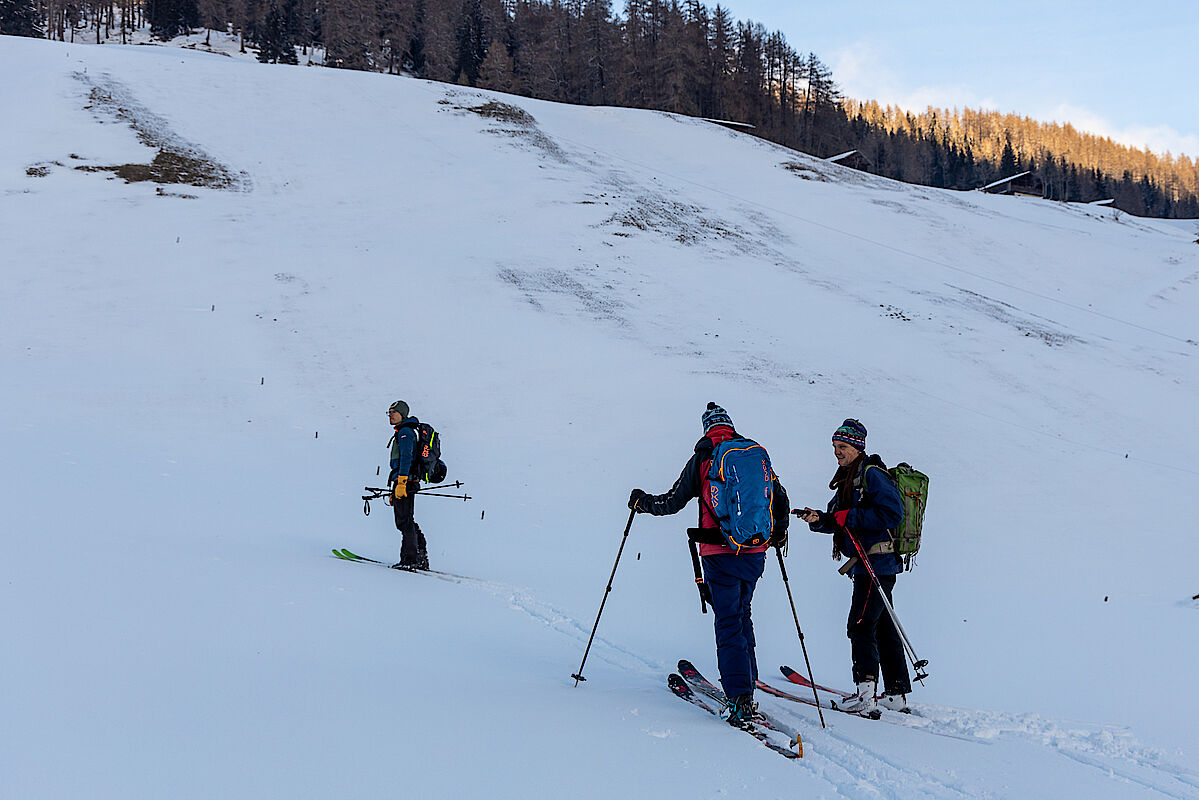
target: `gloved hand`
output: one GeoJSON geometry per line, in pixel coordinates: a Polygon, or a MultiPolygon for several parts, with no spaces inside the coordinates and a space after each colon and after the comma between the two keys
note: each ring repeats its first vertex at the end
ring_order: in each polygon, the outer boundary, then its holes
{"type": "Polygon", "coordinates": [[[393,490],[393,495],[395,499],[402,499],[407,497],[408,493],[407,484],[408,480],[407,476],[399,476],[396,480],[393,490]]]}
{"type": "Polygon", "coordinates": [[[827,512],[806,508],[802,510],[796,510],[792,512],[802,519],[810,524],[814,524],[825,529],[836,529],[842,526],[842,524],[835,515],[827,512]]]}
{"type": "Polygon", "coordinates": [[[642,513],[648,512],[648,508],[644,504],[638,503],[648,496],[646,492],[640,489],[633,489],[630,495],[628,503],[628,507],[632,510],[642,513]]]}
{"type": "Polygon", "coordinates": [[[769,544],[777,549],[781,550],[787,545],[788,533],[787,529],[783,528],[774,531],[770,539],[769,544]]]}
{"type": "Polygon", "coordinates": [[[820,521],[820,515],[824,513],[810,508],[805,508],[803,509],[794,509],[790,512],[805,522],[812,524],[820,521]]]}
{"type": "Polygon", "coordinates": [[[408,482],[407,487],[408,494],[413,495],[420,491],[421,487],[418,481],[414,479],[408,482]]]}

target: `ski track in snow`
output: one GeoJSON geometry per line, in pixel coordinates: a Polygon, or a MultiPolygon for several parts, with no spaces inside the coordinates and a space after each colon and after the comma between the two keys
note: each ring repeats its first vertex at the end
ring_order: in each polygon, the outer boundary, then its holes
{"type": "MultiPolygon", "coordinates": [[[[914,716],[889,715],[890,722],[873,723],[928,735],[942,733],[966,744],[986,745],[1001,741],[1012,741],[1049,749],[1074,762],[1176,800],[1193,800],[1199,796],[1199,776],[1180,766],[1167,762],[1159,751],[1143,746],[1129,730],[1115,725],[1046,719],[1039,714],[986,711],[913,703],[914,716]]],[[[850,734],[838,732],[846,727],[838,712],[825,710],[830,727],[821,730],[814,709],[800,707],[791,702],[759,692],[758,701],[769,705],[770,712],[784,717],[800,730],[808,747],[802,762],[842,797],[875,797],[897,800],[913,797],[913,786],[919,786],[918,796],[944,799],[1004,796],[1000,793],[979,793],[978,787],[966,781],[947,781],[941,772],[906,764],[876,747],[864,745],[850,734]]],[[[582,650],[590,635],[590,624],[537,597],[533,591],[501,582],[453,575],[444,579],[498,598],[511,609],[571,640],[582,650]]],[[[643,676],[647,682],[656,683],[671,669],[597,633],[589,657],[643,676]]],[[[658,738],[670,738],[670,734],[654,728],[645,732],[658,738]]]]}
{"type": "MultiPolygon", "coordinates": [[[[519,588],[502,582],[449,574],[431,573],[427,576],[471,588],[500,599],[511,609],[522,613],[537,623],[557,632],[580,644],[580,656],[590,635],[590,623],[585,623],[549,603],[537,599],[532,591],[526,588],[519,588]]],[[[589,658],[599,658],[612,665],[624,669],[640,668],[642,672],[652,675],[664,674],[666,666],[660,662],[647,658],[596,633],[589,658]]]]}

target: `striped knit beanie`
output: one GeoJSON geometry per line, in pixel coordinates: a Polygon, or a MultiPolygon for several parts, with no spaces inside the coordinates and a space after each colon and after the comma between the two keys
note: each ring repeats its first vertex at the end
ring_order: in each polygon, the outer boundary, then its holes
{"type": "Polygon", "coordinates": [[[713,402],[709,402],[704,413],[701,417],[704,433],[706,433],[713,427],[719,425],[725,425],[731,428],[733,425],[732,420],[724,409],[713,402]]]}
{"type": "Polygon", "coordinates": [[[840,441],[846,443],[860,451],[865,451],[867,430],[863,424],[855,419],[845,419],[841,426],[837,428],[832,437],[832,442],[840,441]]]}

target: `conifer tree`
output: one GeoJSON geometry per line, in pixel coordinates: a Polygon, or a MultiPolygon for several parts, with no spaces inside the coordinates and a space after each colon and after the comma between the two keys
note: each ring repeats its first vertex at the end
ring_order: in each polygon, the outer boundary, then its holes
{"type": "Polygon", "coordinates": [[[269,6],[262,24],[257,28],[255,40],[259,49],[257,60],[264,63],[298,64],[298,60],[295,49],[296,7],[296,0],[274,0],[269,6]]]}
{"type": "Polygon", "coordinates": [[[1000,160],[999,167],[1000,176],[1004,178],[1014,176],[1019,170],[1015,154],[1013,149],[1010,135],[1005,135],[1005,143],[1000,160]]]}
{"type": "Polygon", "coordinates": [[[152,36],[163,41],[167,41],[183,34],[189,33],[191,28],[200,26],[200,16],[196,0],[146,0],[146,15],[150,25],[152,36]]]}
{"type": "Polygon", "coordinates": [[[34,0],[0,0],[0,34],[5,35],[38,38],[45,37],[41,27],[41,17],[35,4],[34,0]]]}
{"type": "Polygon", "coordinates": [[[426,31],[426,17],[425,0],[415,0],[411,26],[407,46],[402,57],[402,62],[404,67],[419,77],[424,77],[426,69],[425,43],[426,31]]]}
{"type": "Polygon", "coordinates": [[[489,22],[483,8],[482,0],[466,0],[463,6],[461,18],[458,24],[456,33],[457,55],[454,68],[454,82],[458,82],[460,77],[464,75],[469,86],[477,86],[481,66],[485,60],[490,43],[489,22]]]}

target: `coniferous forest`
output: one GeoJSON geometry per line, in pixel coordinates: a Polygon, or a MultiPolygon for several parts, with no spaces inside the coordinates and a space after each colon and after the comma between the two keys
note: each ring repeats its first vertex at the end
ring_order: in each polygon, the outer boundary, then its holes
{"type": "Polygon", "coordinates": [[[628,0],[618,10],[610,0],[115,0],[0,0],[0,33],[75,41],[124,41],[127,33],[147,27],[161,41],[203,29],[232,32],[264,62],[322,64],[331,67],[411,75],[568,103],[646,108],[741,123],[762,138],[823,158],[857,149],[859,168],[899,180],[951,189],[973,189],[1027,170],[1038,194],[1050,199],[1083,202],[1111,199],[1116,208],[1140,216],[1199,218],[1199,164],[1189,157],[1155,154],[1057,124],[989,111],[927,109],[919,114],[841,96],[831,70],[815,54],[802,52],[758,22],[736,20],[719,4],[710,8],[698,0],[628,0]]]}

